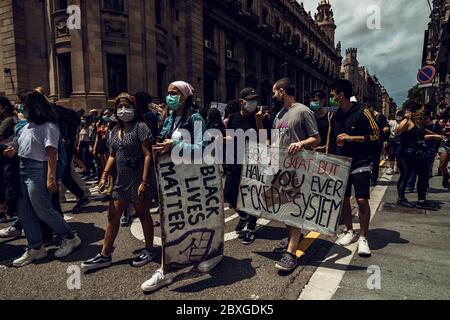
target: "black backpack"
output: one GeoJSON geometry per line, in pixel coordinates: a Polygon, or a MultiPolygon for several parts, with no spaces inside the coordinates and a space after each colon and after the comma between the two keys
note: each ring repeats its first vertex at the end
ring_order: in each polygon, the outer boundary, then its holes
{"type": "Polygon", "coordinates": [[[62,138],[74,142],[76,137],[78,128],[81,123],[81,118],[78,113],[71,109],[69,109],[59,105],[54,105],[53,107],[56,114],[58,118],[58,124],[61,131],[62,138]]]}

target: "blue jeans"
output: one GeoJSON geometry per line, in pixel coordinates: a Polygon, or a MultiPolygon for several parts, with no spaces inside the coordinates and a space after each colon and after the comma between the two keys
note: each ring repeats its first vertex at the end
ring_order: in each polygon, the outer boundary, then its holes
{"type": "Polygon", "coordinates": [[[44,243],[43,240],[41,225],[39,220],[41,220],[46,224],[59,236],[63,239],[66,239],[73,236],[73,232],[62,216],[55,210],[52,204],[52,195],[47,189],[46,180],[47,182],[47,162],[42,162],[21,158],[20,163],[20,184],[22,195],[18,202],[18,215],[28,241],[28,247],[31,249],[40,249],[44,243]]]}

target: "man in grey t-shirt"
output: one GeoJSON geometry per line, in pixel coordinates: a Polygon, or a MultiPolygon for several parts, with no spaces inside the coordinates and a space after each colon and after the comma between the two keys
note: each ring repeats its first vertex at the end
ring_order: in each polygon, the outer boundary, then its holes
{"type": "Polygon", "coordinates": [[[303,141],[311,137],[319,135],[317,123],[313,111],[309,108],[299,103],[294,103],[289,109],[285,108],[282,109],[275,118],[274,123],[274,129],[278,130],[278,135],[273,142],[276,146],[287,148],[293,144],[303,141]]]}
{"type": "MultiPolygon", "coordinates": [[[[282,111],[277,115],[274,121],[274,129],[279,130],[272,140],[272,145],[278,147],[288,148],[290,154],[295,154],[301,150],[315,147],[319,145],[321,141],[317,124],[314,114],[310,109],[303,105],[296,102],[295,95],[295,88],[289,79],[285,78],[278,81],[273,88],[273,99],[276,106],[281,107],[282,111]]],[[[282,271],[290,271],[296,268],[298,262],[296,255],[301,236],[301,229],[293,227],[287,226],[288,235],[288,239],[283,240],[273,251],[285,253],[282,258],[276,265],[276,268],[282,271]]]]}

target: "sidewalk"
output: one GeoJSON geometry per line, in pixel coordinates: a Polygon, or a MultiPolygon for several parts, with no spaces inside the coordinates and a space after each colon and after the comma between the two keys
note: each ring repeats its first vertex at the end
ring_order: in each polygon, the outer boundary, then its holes
{"type": "MultiPolygon", "coordinates": [[[[441,177],[433,177],[430,182],[431,186],[428,198],[432,201],[439,201],[443,207],[438,211],[426,211],[402,208],[396,205],[397,196],[396,183],[398,175],[391,181],[380,205],[379,209],[371,223],[371,231],[368,238],[373,252],[373,257],[366,259],[354,256],[333,298],[337,300],[352,299],[384,299],[392,300],[415,299],[430,299],[435,300],[450,299],[450,191],[444,190],[441,185],[441,177]],[[373,271],[379,267],[381,289],[368,290],[368,282],[373,284],[373,271]]],[[[417,194],[410,194],[406,197],[411,201],[417,201],[417,194]]]]}

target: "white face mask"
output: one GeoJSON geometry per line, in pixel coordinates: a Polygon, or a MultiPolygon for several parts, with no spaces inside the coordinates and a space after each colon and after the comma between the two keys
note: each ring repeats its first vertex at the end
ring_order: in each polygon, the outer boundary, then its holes
{"type": "Polygon", "coordinates": [[[135,116],[135,110],[132,108],[122,108],[117,111],[117,116],[121,121],[126,122],[130,122],[134,120],[135,116]]]}
{"type": "Polygon", "coordinates": [[[246,108],[244,109],[250,113],[254,113],[256,111],[258,103],[256,102],[258,101],[247,101],[247,102],[244,108],[246,108]]]}

